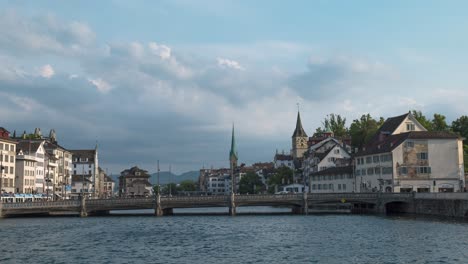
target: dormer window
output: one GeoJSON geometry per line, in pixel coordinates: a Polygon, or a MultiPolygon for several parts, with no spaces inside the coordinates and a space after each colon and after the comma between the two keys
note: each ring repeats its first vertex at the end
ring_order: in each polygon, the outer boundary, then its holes
{"type": "Polygon", "coordinates": [[[408,123],[406,124],[407,130],[408,131],[414,131],[415,130],[415,126],[414,123],[408,123]]]}

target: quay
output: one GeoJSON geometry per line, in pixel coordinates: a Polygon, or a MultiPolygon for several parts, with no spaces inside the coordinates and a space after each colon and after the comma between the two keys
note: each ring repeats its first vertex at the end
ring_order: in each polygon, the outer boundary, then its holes
{"type": "Polygon", "coordinates": [[[468,219],[468,193],[334,193],[312,194],[305,193],[303,194],[269,195],[231,195],[209,196],[188,196],[166,197],[157,196],[146,198],[127,198],[93,199],[50,201],[0,203],[0,217],[54,215],[69,215],[73,213],[78,214],[83,217],[90,215],[107,215],[112,210],[154,209],[155,216],[172,215],[175,208],[229,207],[229,215],[236,216],[236,208],[243,206],[279,206],[291,208],[291,214],[308,214],[309,210],[318,206],[335,205],[345,205],[350,207],[352,213],[373,213],[380,214],[403,213],[461,218],[468,219]]]}

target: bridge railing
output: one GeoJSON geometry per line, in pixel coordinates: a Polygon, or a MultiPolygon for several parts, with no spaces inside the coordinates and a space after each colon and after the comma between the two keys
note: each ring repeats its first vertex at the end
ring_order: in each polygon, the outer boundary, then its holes
{"type": "Polygon", "coordinates": [[[73,207],[80,206],[81,202],[78,200],[63,200],[61,201],[50,201],[32,202],[10,203],[4,203],[3,205],[3,209],[20,209],[43,208],[47,208],[68,207],[73,207]]]}
{"type": "Polygon", "coordinates": [[[414,194],[416,199],[435,199],[440,200],[438,199],[445,200],[468,200],[468,193],[416,193],[414,194]]]}
{"type": "Polygon", "coordinates": [[[256,201],[273,200],[271,201],[280,200],[296,200],[301,199],[303,198],[303,194],[282,194],[278,195],[272,194],[260,194],[256,195],[236,195],[235,199],[237,200],[235,201],[256,201]]]}
{"type": "Polygon", "coordinates": [[[161,202],[188,202],[207,201],[227,201],[231,198],[230,197],[229,195],[216,195],[212,196],[181,196],[165,197],[161,197],[161,202]]]}

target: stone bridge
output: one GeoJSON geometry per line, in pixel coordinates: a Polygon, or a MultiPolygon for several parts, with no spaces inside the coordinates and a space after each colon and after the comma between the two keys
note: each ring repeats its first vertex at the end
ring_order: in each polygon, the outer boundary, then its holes
{"type": "Polygon", "coordinates": [[[325,193],[321,194],[254,195],[194,196],[190,196],[134,198],[90,199],[11,203],[0,203],[0,217],[28,215],[71,214],[80,214],[81,216],[107,214],[112,210],[154,209],[155,215],[159,216],[172,214],[174,208],[229,207],[229,215],[236,215],[236,207],[247,206],[275,206],[290,207],[293,213],[300,213],[307,214],[310,207],[334,204],[342,204],[351,208],[353,212],[394,213],[409,213],[452,216],[457,217],[468,217],[468,193],[325,193]]]}

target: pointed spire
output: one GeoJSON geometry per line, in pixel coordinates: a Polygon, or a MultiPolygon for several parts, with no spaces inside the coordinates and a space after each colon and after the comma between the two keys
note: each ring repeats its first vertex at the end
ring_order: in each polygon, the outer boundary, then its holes
{"type": "Polygon", "coordinates": [[[232,136],[231,143],[230,156],[230,160],[234,159],[236,160],[238,159],[236,147],[235,142],[234,128],[234,124],[233,123],[232,130],[232,136]]]}
{"type": "Polygon", "coordinates": [[[292,137],[307,137],[307,135],[304,130],[302,126],[300,115],[300,112],[298,111],[296,126],[294,133],[292,137]]]}

